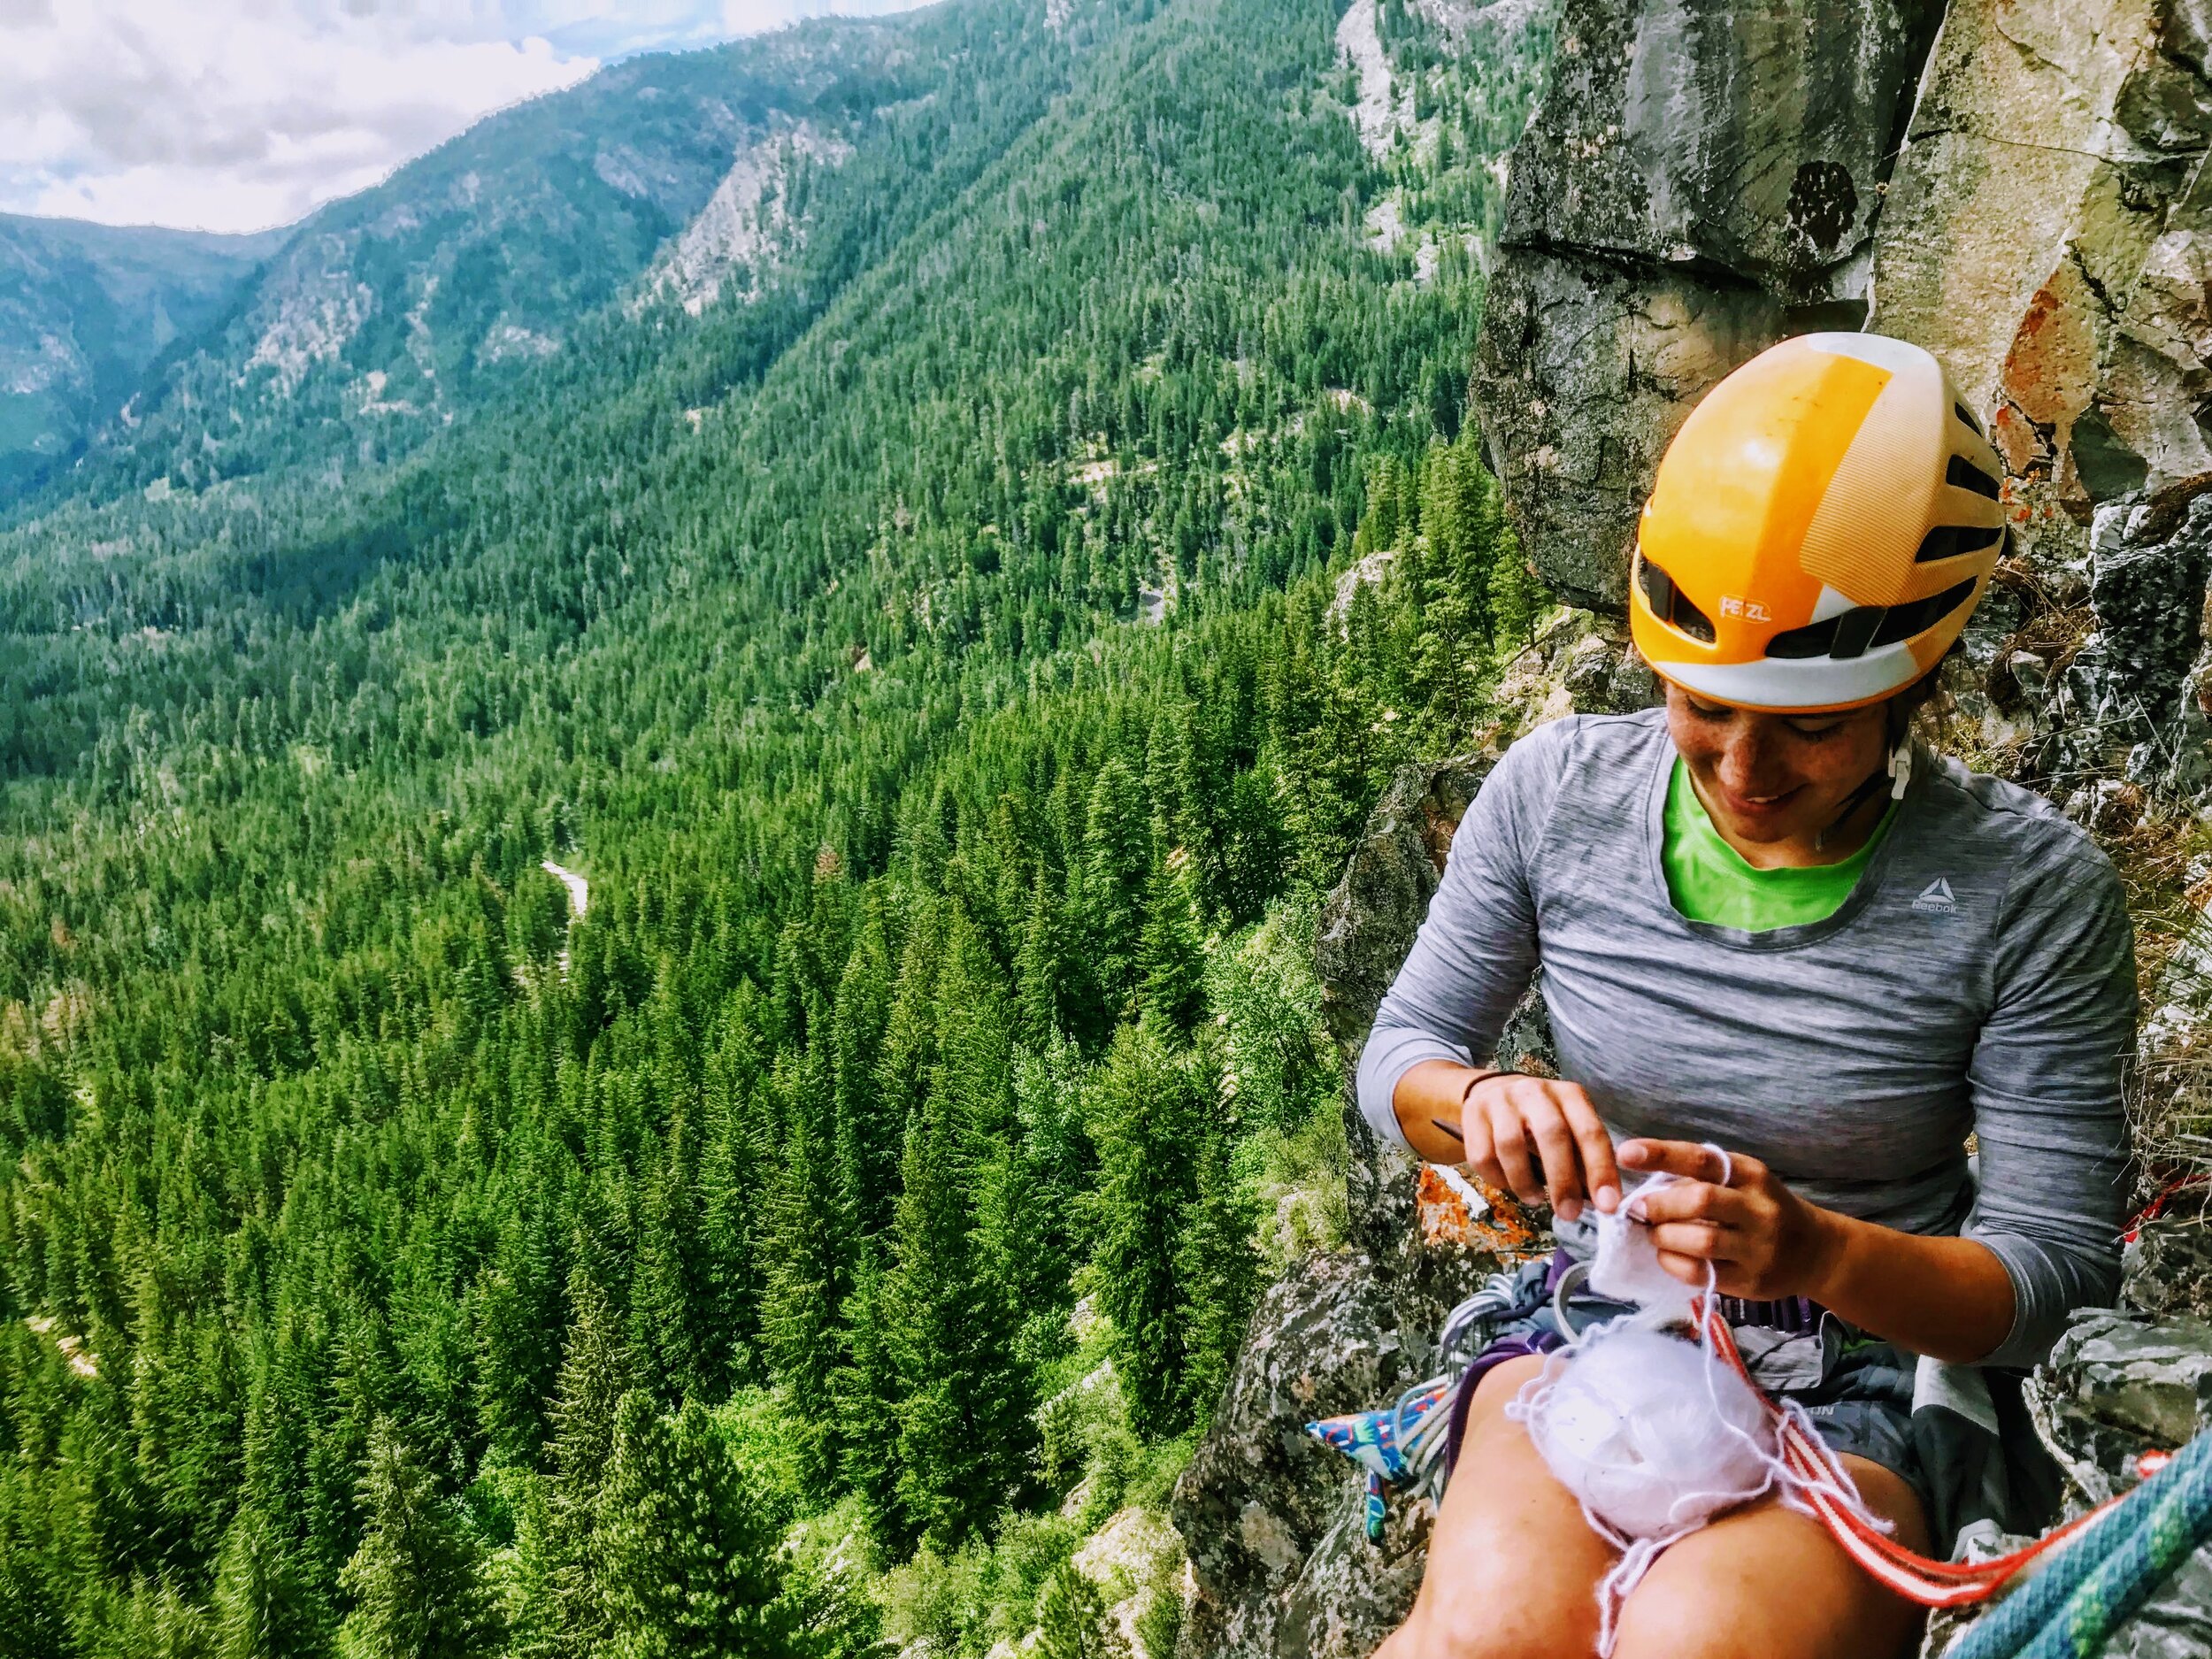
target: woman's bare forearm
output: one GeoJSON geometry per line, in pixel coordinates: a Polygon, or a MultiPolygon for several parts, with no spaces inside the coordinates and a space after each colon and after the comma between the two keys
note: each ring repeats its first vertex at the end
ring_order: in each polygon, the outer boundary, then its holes
{"type": "Polygon", "coordinates": [[[1994,1351],[2008,1337],[2015,1319],[2015,1296],[2009,1275],[1996,1253],[1974,1240],[1912,1234],[1817,1209],[1823,1240],[1805,1294],[1852,1324],[1910,1351],[1953,1363],[1974,1363],[1994,1351]]]}
{"type": "Polygon", "coordinates": [[[1451,1061],[1436,1058],[1414,1064],[1399,1079],[1391,1101],[1402,1133],[1417,1154],[1427,1162],[1456,1165],[1466,1157],[1460,1118],[1467,1085],[1486,1072],[1451,1061]]]}

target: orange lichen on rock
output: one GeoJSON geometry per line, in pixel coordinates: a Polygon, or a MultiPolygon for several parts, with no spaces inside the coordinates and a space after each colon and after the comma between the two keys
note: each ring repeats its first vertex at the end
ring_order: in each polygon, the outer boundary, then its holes
{"type": "Polygon", "coordinates": [[[1458,1246],[1516,1257],[1532,1255],[1546,1248],[1547,1231],[1530,1208],[1465,1171],[1448,1172],[1438,1166],[1424,1164],[1417,1172],[1417,1214],[1422,1244],[1428,1248],[1458,1246]]]}

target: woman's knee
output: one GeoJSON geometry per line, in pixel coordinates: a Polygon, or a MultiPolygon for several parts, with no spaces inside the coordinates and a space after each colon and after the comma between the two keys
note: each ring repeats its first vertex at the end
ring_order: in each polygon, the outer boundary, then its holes
{"type": "Polygon", "coordinates": [[[1757,1624],[1747,1626],[1731,1615],[1739,1610],[1731,1598],[1716,1599],[1713,1585],[1686,1578],[1647,1582],[1638,1587],[1623,1609],[1612,1659],[1773,1659],[1772,1651],[1761,1646],[1771,1634],[1757,1624]]]}
{"type": "Polygon", "coordinates": [[[1729,1516],[1691,1535],[1659,1556],[1622,1609],[1614,1659],[1760,1659],[1784,1653],[1803,1659],[1889,1659],[1910,1649],[1920,1624],[1919,1611],[1871,1580],[1816,1522],[1770,1502],[1729,1516]]]}
{"type": "Polygon", "coordinates": [[[1550,1652],[1562,1634],[1554,1600],[1540,1582],[1542,1573],[1525,1571],[1532,1564],[1502,1550],[1482,1561],[1467,1563],[1441,1581],[1432,1572],[1414,1615],[1400,1632],[1405,1642],[1394,1659],[1524,1659],[1531,1654],[1550,1652]]]}
{"type": "MultiPolygon", "coordinates": [[[[1577,1653],[1571,1628],[1563,1630],[1556,1609],[1531,1604],[1526,1586],[1501,1582],[1470,1587],[1470,1594],[1432,1601],[1425,1597],[1412,1617],[1377,1652],[1375,1659],[1531,1659],[1531,1655],[1577,1653]]],[[[1594,1637],[1597,1623],[1594,1601],[1587,1623],[1587,1632],[1594,1637]]]]}

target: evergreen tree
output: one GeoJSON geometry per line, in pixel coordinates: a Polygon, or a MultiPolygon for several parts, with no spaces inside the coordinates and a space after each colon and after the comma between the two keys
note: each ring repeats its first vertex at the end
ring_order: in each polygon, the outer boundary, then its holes
{"type": "Polygon", "coordinates": [[[993,1277],[994,1256],[1017,1247],[1015,1202],[1005,1171],[1012,1133],[1011,1050],[1000,976],[972,926],[956,910],[948,932],[941,993],[939,1051],[925,1103],[910,1125],[897,1216],[895,1272],[878,1310],[891,1315],[890,1338],[904,1395],[898,1415],[897,1497],[905,1530],[941,1548],[956,1543],[1011,1496],[1025,1468],[1033,1439],[1031,1381],[1019,1356],[1023,1310],[1013,1287],[993,1277]],[[978,1217],[978,1194],[995,1199],[989,1215],[978,1217]]]}
{"type": "Polygon", "coordinates": [[[830,1393],[842,1484],[865,1500],[872,1525],[894,1543],[909,1535],[896,1490],[901,1465],[899,1422],[904,1394],[896,1333],[897,1308],[885,1299],[898,1293],[902,1278],[882,1264],[891,1234],[863,1240],[856,1261],[840,1364],[831,1378],[830,1393]]]}
{"type": "Polygon", "coordinates": [[[296,1552],[257,1508],[242,1506],[227,1532],[217,1566],[212,1602],[219,1659],[292,1659],[293,1655],[318,1651],[324,1639],[323,1609],[308,1583],[296,1552]]]}
{"type": "Polygon", "coordinates": [[[1125,1026],[1118,1033],[1094,1084],[1089,1108],[1090,1130],[1100,1156],[1093,1264],[1100,1309],[1112,1323],[1114,1357],[1133,1424],[1145,1435],[1173,1432],[1185,1421],[1181,1387],[1187,1348],[1176,1271],[1177,1250],[1192,1191],[1199,1113],[1187,1075],[1150,1020],[1125,1026]]]}
{"type": "Polygon", "coordinates": [[[1100,766],[1087,804],[1080,907],[1081,926],[1110,1013],[1118,1010],[1129,987],[1144,911],[1144,892],[1152,864],[1149,819],[1136,776],[1125,761],[1115,755],[1100,766]]]}
{"type": "Polygon", "coordinates": [[[1536,620],[1546,601],[1543,591],[1519,549],[1516,536],[1502,519],[1497,524],[1489,581],[1490,610],[1500,642],[1516,650],[1533,641],[1536,620]]]}
{"type": "Polygon", "coordinates": [[[888,1225],[896,1176],[899,1136],[903,1122],[903,1102],[888,1110],[879,1075],[891,997],[891,974],[879,918],[872,918],[853,947],[839,979],[830,1018],[830,1041],[833,1104],[833,1152],[839,1207],[843,1225],[855,1238],[880,1233],[888,1225]]]}
{"type": "Polygon", "coordinates": [[[697,1209],[687,1151],[688,1138],[680,1115],[672,1126],[657,1171],[647,1188],[632,1285],[628,1347],[640,1382],[670,1402],[710,1386],[711,1371],[703,1337],[708,1292],[700,1280],[697,1209]]]}
{"type": "Polygon", "coordinates": [[[608,1632],[604,1652],[615,1659],[785,1659],[794,1646],[786,1609],[778,1606],[782,1574],[775,1535],[750,1496],[745,1479],[705,1409],[693,1401],[672,1416],[661,1416],[643,1391],[632,1391],[620,1402],[614,1427],[612,1454],[600,1495],[598,1522],[608,1632]]]}
{"type": "Polygon", "coordinates": [[[52,1530],[47,1516],[34,1507],[35,1498],[26,1469],[0,1472],[0,1654],[6,1659],[55,1659],[72,1651],[68,1603],[63,1563],[54,1558],[52,1530]]]}
{"type": "Polygon", "coordinates": [[[516,962],[541,971],[550,964],[565,941],[570,919],[569,895],[557,877],[533,866],[518,876],[504,911],[504,932],[509,952],[516,962]]]}
{"type": "Polygon", "coordinates": [[[783,1102],[782,1157],[766,1198],[768,1266],[762,1312],[762,1346],[772,1376],[787,1397],[794,1423],[803,1440],[810,1480],[825,1481],[834,1465],[833,1415],[824,1409],[841,1350],[840,1318],[851,1282],[852,1266],[833,1167],[833,1155],[820,1121],[833,1109],[826,1068],[811,1050],[804,1060],[778,1066],[775,1091],[783,1102]]]}
{"type": "Polygon", "coordinates": [[[772,1116],[764,1102],[768,1094],[764,1067],[756,1068],[755,1040],[742,986],[723,1017],[724,1036],[707,1068],[710,1131],[700,1165],[702,1258],[695,1271],[707,1312],[697,1339],[716,1377],[715,1389],[758,1378],[752,1346],[757,1335],[764,1274],[756,1233],[757,1197],[765,1179],[765,1142],[772,1116]]]}
{"type": "Polygon", "coordinates": [[[1205,958],[1187,879],[1188,856],[1179,853],[1156,865],[1148,887],[1145,920],[1137,951],[1138,1004],[1142,1013],[1166,1030],[1185,1030],[1197,1018],[1203,1005],[1202,979],[1205,958]]]}
{"type": "Polygon", "coordinates": [[[551,1604],[534,1623],[557,1659],[588,1659],[610,1633],[602,1579],[604,1550],[597,1532],[602,1511],[598,1498],[615,1443],[617,1408],[632,1388],[634,1372],[618,1314],[599,1284],[580,1269],[571,1277],[570,1301],[574,1309],[550,1417],[554,1435],[548,1447],[547,1550],[551,1604]]]}
{"type": "Polygon", "coordinates": [[[1428,715],[1448,742],[1464,731],[1473,710],[1477,682],[1473,659],[1477,648],[1493,642],[1489,575],[1494,550],[1494,514],[1486,511],[1486,487],[1470,432],[1457,444],[1432,446],[1425,457],[1422,482],[1422,518],[1428,556],[1415,597],[1418,617],[1417,676],[1431,687],[1428,715]]]}
{"type": "Polygon", "coordinates": [[[1128,1659],[1127,1648],[1098,1588],[1070,1561],[1057,1566],[1041,1588],[1038,1600],[1036,1651],[1040,1659],[1128,1659]]]}
{"type": "Polygon", "coordinates": [[[1259,1288],[1261,1261],[1254,1240],[1260,1216],[1233,1168],[1232,1136],[1217,1121],[1209,1119],[1201,1127],[1194,1193],[1187,1208],[1174,1261],[1186,1345],[1185,1373],[1181,1380],[1181,1414],[1202,1429],[1225,1389],[1259,1288]]]}
{"type": "Polygon", "coordinates": [[[545,1432],[544,1409],[557,1374],[558,1286],[540,1217],[533,1216],[503,1235],[496,1264],[478,1281],[472,1299],[476,1356],[474,1386],[478,1426],[492,1448],[508,1459],[525,1465],[534,1463],[545,1432]]]}
{"type": "Polygon", "coordinates": [[[478,1584],[476,1554],[467,1532],[427,1474],[415,1465],[388,1419],[380,1418],[372,1433],[360,1502],[365,1525],[361,1545],[339,1575],[341,1586],[354,1603],[338,1632],[342,1659],[461,1659],[495,1640],[478,1584]]]}
{"type": "Polygon", "coordinates": [[[1041,864],[1035,875],[1023,927],[1016,969],[1018,1033],[1024,1042],[1041,1047],[1062,1028],[1062,970],[1058,911],[1046,872],[1041,864]]]}

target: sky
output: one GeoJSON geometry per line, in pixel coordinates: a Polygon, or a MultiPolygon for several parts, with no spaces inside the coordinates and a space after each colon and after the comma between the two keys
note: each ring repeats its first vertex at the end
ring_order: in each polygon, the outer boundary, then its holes
{"type": "Polygon", "coordinates": [[[825,12],[894,11],[910,0],[0,0],[0,211],[237,233],[292,223],[323,202],[365,188],[494,110],[580,81],[606,61],[643,51],[703,46],[825,12]]]}

